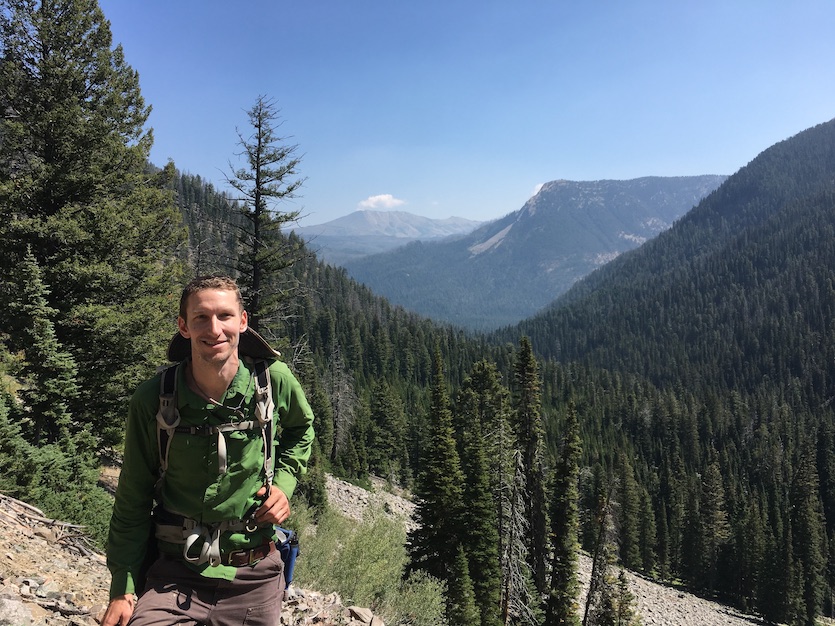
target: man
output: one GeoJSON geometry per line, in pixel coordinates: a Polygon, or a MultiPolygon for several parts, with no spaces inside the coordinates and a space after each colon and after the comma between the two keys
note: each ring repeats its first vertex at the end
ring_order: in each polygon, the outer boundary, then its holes
{"type": "Polygon", "coordinates": [[[275,527],[290,515],[289,499],[295,488],[298,475],[305,472],[314,435],[312,413],[300,385],[287,366],[274,358],[267,361],[271,394],[264,393],[265,369],[244,356],[255,354],[277,356],[258,335],[249,329],[238,286],[227,277],[201,277],[186,285],[179,305],[178,330],[169,349],[169,358],[183,361],[176,367],[176,406],[162,411],[161,374],[140,385],[132,397],[128,413],[124,459],[113,510],[106,557],[112,575],[111,600],[102,622],[103,626],[178,624],[260,624],[274,626],[279,622],[284,581],[280,553],[275,547],[275,527]],[[137,589],[153,523],[160,556],[149,567],[144,589],[137,589]],[[273,420],[264,418],[267,394],[274,402],[273,420]],[[154,498],[159,504],[151,515],[154,498]]]}

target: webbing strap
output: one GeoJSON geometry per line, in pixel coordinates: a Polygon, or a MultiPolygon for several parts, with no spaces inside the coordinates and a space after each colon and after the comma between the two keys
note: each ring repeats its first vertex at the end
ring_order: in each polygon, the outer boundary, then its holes
{"type": "Polygon", "coordinates": [[[177,370],[179,366],[175,365],[167,368],[161,374],[159,408],[156,417],[158,426],[157,433],[158,450],[160,461],[159,475],[156,485],[157,494],[160,491],[164,477],[168,467],[168,459],[172,438],[180,422],[180,416],[177,407],[177,370]]]}
{"type": "Polygon", "coordinates": [[[273,422],[274,404],[271,387],[271,380],[266,361],[260,360],[255,362],[256,402],[255,412],[262,429],[265,483],[267,490],[266,496],[269,496],[274,474],[273,457],[273,422]]]}
{"type": "Polygon", "coordinates": [[[172,430],[177,433],[206,436],[215,435],[219,432],[226,432],[250,430],[256,428],[260,428],[259,422],[252,420],[237,422],[215,426],[178,426],[172,430]]]}

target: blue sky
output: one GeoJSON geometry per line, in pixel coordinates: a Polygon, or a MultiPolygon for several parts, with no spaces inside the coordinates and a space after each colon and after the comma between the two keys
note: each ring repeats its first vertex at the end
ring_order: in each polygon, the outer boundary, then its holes
{"type": "Polygon", "coordinates": [[[230,162],[239,167],[236,128],[248,135],[246,112],[260,94],[275,99],[282,113],[281,134],[298,147],[305,182],[300,198],[283,208],[303,211],[302,226],[326,222],[361,208],[395,209],[435,218],[457,216],[486,221],[519,209],[541,183],[556,179],[585,180],[733,173],[769,146],[835,116],[835,2],[768,0],[641,1],[519,1],[286,0],[99,0],[117,43],[122,43],[128,63],[138,71],[155,138],[151,161],[161,166],[171,158],[179,169],[203,176],[222,190],[230,162]]]}

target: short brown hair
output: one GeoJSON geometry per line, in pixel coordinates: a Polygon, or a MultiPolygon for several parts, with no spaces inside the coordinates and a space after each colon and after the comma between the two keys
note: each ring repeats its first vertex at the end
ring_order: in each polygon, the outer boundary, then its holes
{"type": "Polygon", "coordinates": [[[186,307],[189,296],[200,291],[209,289],[234,292],[238,303],[242,311],[244,309],[242,297],[240,290],[234,279],[224,275],[208,275],[197,277],[190,281],[183,289],[180,301],[179,310],[179,316],[187,321],[186,307]]]}

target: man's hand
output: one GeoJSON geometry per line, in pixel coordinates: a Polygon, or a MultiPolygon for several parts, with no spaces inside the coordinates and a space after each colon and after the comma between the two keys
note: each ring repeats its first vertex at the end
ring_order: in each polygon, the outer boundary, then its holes
{"type": "Polygon", "coordinates": [[[101,626],[126,626],[133,613],[136,601],[134,594],[126,594],[126,595],[114,597],[110,602],[101,622],[101,626]]]}
{"type": "MultiPolygon", "coordinates": [[[[259,523],[266,523],[279,524],[286,520],[289,516],[291,511],[289,502],[287,497],[281,490],[276,487],[272,487],[268,496],[261,506],[255,511],[255,520],[259,523]]],[[[264,497],[268,491],[264,485],[256,494],[257,497],[264,497]]]]}

